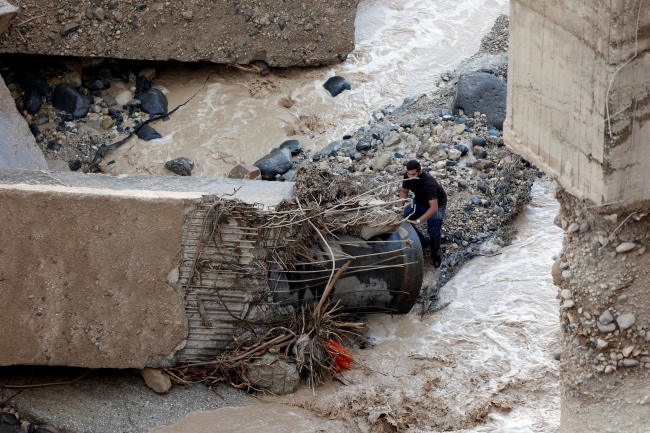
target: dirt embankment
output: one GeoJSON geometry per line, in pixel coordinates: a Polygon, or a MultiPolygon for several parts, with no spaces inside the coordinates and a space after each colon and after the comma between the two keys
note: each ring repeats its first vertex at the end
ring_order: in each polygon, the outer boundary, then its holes
{"type": "Polygon", "coordinates": [[[300,0],[258,2],[248,0],[215,2],[182,0],[170,2],[146,0],[87,0],[41,1],[30,0],[21,2],[19,13],[5,34],[0,37],[0,53],[17,53],[155,60],[204,61],[246,64],[256,60],[264,61],[272,66],[314,65],[340,63],[354,48],[354,22],[356,14],[357,0],[346,2],[323,1],[306,4],[300,0]]]}

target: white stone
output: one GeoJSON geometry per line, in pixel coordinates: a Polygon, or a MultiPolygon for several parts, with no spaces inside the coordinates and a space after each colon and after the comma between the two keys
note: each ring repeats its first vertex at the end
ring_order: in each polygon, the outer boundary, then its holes
{"type": "Polygon", "coordinates": [[[562,303],[562,308],[566,308],[565,309],[574,307],[575,304],[574,301],[569,299],[569,300],[564,301],[563,305],[562,303]]]}
{"type": "Polygon", "coordinates": [[[380,171],[384,169],[389,163],[390,165],[391,160],[390,156],[386,154],[384,154],[375,158],[375,159],[372,164],[372,167],[374,171],[380,171]]]}
{"type": "Polygon", "coordinates": [[[580,225],[578,223],[574,222],[568,227],[567,231],[568,233],[572,233],[576,232],[580,229],[580,225]]]}
{"type": "Polygon", "coordinates": [[[628,367],[637,366],[639,363],[640,362],[634,359],[623,359],[622,362],[623,366],[628,367]]]}
{"type": "Polygon", "coordinates": [[[630,251],[636,248],[638,246],[634,243],[629,242],[625,242],[623,243],[622,243],[616,247],[616,252],[619,253],[625,253],[630,251]]]}
{"type": "Polygon", "coordinates": [[[158,370],[150,368],[141,369],[140,372],[147,385],[157,393],[164,393],[168,392],[171,387],[171,383],[170,378],[162,373],[158,370]]]}
{"type": "Polygon", "coordinates": [[[563,289],[560,294],[561,297],[566,300],[567,299],[571,299],[572,297],[572,293],[570,289],[563,289]]]}
{"type": "Polygon", "coordinates": [[[599,338],[597,341],[597,348],[598,350],[602,350],[604,348],[608,346],[608,342],[604,340],[599,338]]]}
{"type": "Polygon", "coordinates": [[[633,351],[635,346],[628,346],[622,350],[623,357],[628,357],[633,351]]]}
{"type": "Polygon", "coordinates": [[[598,320],[600,324],[606,325],[610,324],[614,319],[609,310],[606,310],[600,315],[598,320]]]}
{"type": "Polygon", "coordinates": [[[646,248],[644,245],[643,247],[639,248],[637,252],[638,255],[641,255],[645,253],[646,249],[646,248]]]}
{"type": "Polygon", "coordinates": [[[462,134],[465,130],[465,124],[457,124],[454,129],[454,131],[457,135],[462,134]]]}
{"type": "Polygon", "coordinates": [[[567,269],[562,272],[562,277],[566,279],[568,279],[572,278],[572,271],[571,271],[567,269]]]}
{"type": "Polygon", "coordinates": [[[117,104],[122,106],[127,104],[129,101],[133,99],[133,94],[128,90],[122,90],[116,95],[115,100],[117,104]]]}
{"type": "Polygon", "coordinates": [[[453,160],[457,160],[461,157],[462,153],[458,150],[456,149],[450,149],[447,151],[448,157],[448,159],[453,160]]]}
{"type": "Polygon", "coordinates": [[[400,142],[401,140],[399,134],[394,131],[393,131],[386,137],[385,137],[383,141],[384,145],[389,147],[394,145],[400,142]]]}
{"type": "Polygon", "coordinates": [[[630,313],[626,313],[628,314],[623,314],[617,317],[616,320],[620,329],[625,330],[631,327],[635,322],[635,318],[634,314],[630,313]]]}

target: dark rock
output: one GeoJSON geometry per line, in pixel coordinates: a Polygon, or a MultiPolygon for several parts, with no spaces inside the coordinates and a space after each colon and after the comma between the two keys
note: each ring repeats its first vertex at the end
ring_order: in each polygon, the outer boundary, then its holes
{"type": "Polygon", "coordinates": [[[468,147],[466,145],[460,144],[455,146],[455,149],[461,152],[461,156],[466,156],[469,151],[468,147]]]}
{"type": "Polygon", "coordinates": [[[55,88],[52,100],[53,107],[58,110],[64,111],[76,118],[85,117],[90,109],[91,101],[84,94],[64,83],[61,83],[55,88]]]}
{"type": "Polygon", "coordinates": [[[454,237],[459,240],[462,239],[462,233],[458,231],[454,233],[454,237]]]}
{"type": "Polygon", "coordinates": [[[43,95],[49,93],[50,91],[49,85],[37,74],[33,72],[24,72],[19,81],[23,88],[27,90],[34,90],[38,92],[43,95]]]}
{"type": "Polygon", "coordinates": [[[472,146],[478,146],[485,147],[487,143],[487,142],[486,138],[475,136],[472,140],[472,146]]]}
{"type": "Polygon", "coordinates": [[[135,132],[136,136],[142,140],[149,141],[154,139],[163,138],[155,129],[148,125],[144,124],[135,132]]]}
{"type": "Polygon", "coordinates": [[[356,150],[359,152],[370,150],[372,146],[371,141],[370,139],[366,138],[364,138],[359,141],[356,146],[356,150]]]}
{"type": "Polygon", "coordinates": [[[0,412],[0,424],[9,425],[13,425],[20,426],[21,422],[12,414],[7,412],[0,412]]]}
{"type": "Polygon", "coordinates": [[[457,165],[457,162],[456,161],[448,160],[446,162],[446,166],[449,167],[457,165]]]}
{"type": "Polygon", "coordinates": [[[163,92],[157,89],[150,89],[143,92],[138,95],[138,98],[142,103],[141,107],[142,111],[151,115],[160,115],[167,114],[168,106],[168,101],[166,97],[163,92]]]}
{"type": "Polygon", "coordinates": [[[81,169],[82,165],[81,161],[78,159],[74,160],[69,161],[68,165],[70,170],[73,171],[79,171],[77,170],[81,169]]]}
{"type": "Polygon", "coordinates": [[[95,80],[90,83],[89,82],[88,89],[90,91],[97,91],[109,89],[111,86],[110,82],[108,81],[95,80]]]}
{"type": "Polygon", "coordinates": [[[292,156],[298,155],[298,154],[302,153],[303,149],[303,147],[300,141],[296,140],[287,140],[280,145],[279,149],[285,149],[285,148],[290,150],[292,156]]]}
{"type": "Polygon", "coordinates": [[[183,157],[168,161],[164,165],[169,170],[181,176],[191,176],[191,173],[194,167],[194,161],[188,158],[183,157]]]}
{"type": "Polygon", "coordinates": [[[42,105],[42,94],[35,90],[30,90],[25,93],[23,100],[23,109],[27,111],[31,115],[36,114],[42,105]]]}
{"type": "Polygon", "coordinates": [[[50,120],[49,115],[46,113],[42,113],[33,117],[33,122],[37,125],[42,125],[48,123],[50,120]]]}
{"type": "Polygon", "coordinates": [[[481,204],[481,200],[478,198],[474,198],[476,199],[472,199],[474,200],[472,201],[474,205],[478,205],[477,206],[481,204]]]}
{"type": "Polygon", "coordinates": [[[253,165],[259,168],[262,174],[262,178],[265,180],[275,180],[276,176],[284,174],[294,166],[291,157],[291,150],[284,148],[271,153],[256,161],[253,165]]]}
{"type": "Polygon", "coordinates": [[[138,94],[151,88],[151,84],[147,79],[146,77],[142,76],[138,76],[136,80],[136,88],[135,93],[138,94]]]}
{"type": "Polygon", "coordinates": [[[80,25],[79,23],[73,22],[74,23],[69,23],[62,26],[60,30],[60,34],[63,36],[67,36],[70,33],[74,31],[81,26],[80,25]]]}
{"type": "Polygon", "coordinates": [[[470,214],[468,215],[472,215],[472,214],[474,210],[475,209],[471,206],[466,206],[464,209],[465,213],[470,214]]]}
{"type": "Polygon", "coordinates": [[[399,153],[400,152],[395,152],[393,156],[396,158],[404,158],[403,154],[399,153]]]}
{"type": "Polygon", "coordinates": [[[452,106],[452,110],[455,115],[459,115],[459,110],[462,109],[468,117],[472,117],[476,111],[486,115],[489,122],[497,128],[502,130],[506,112],[507,84],[491,74],[479,72],[473,74],[462,76],[459,80],[455,99],[452,106]]]}
{"type": "Polygon", "coordinates": [[[477,187],[483,194],[487,193],[487,187],[486,183],[482,181],[478,181],[477,183],[477,187]]]}
{"type": "Polygon", "coordinates": [[[139,99],[135,99],[135,98],[127,102],[127,107],[139,107],[141,106],[141,102],[139,99]]]}
{"type": "Polygon", "coordinates": [[[121,81],[122,77],[121,73],[117,70],[107,68],[102,70],[99,74],[101,76],[110,80],[117,81],[121,81]]]}
{"type": "Polygon", "coordinates": [[[327,90],[329,91],[332,97],[335,97],[341,93],[346,90],[351,90],[351,86],[347,79],[337,76],[335,76],[328,79],[323,86],[327,90]]]}
{"type": "Polygon", "coordinates": [[[487,150],[484,150],[477,154],[477,159],[487,159],[488,155],[488,154],[487,150]]]}
{"type": "Polygon", "coordinates": [[[352,165],[348,167],[347,166],[347,170],[350,172],[356,172],[356,167],[352,165]]]}
{"type": "Polygon", "coordinates": [[[286,21],[283,19],[281,19],[278,23],[278,25],[280,29],[280,30],[284,30],[284,29],[286,26],[286,21]]]}
{"type": "Polygon", "coordinates": [[[34,137],[38,137],[41,133],[40,128],[39,130],[38,126],[33,123],[31,123],[28,125],[30,130],[34,136],[34,137]]]}
{"type": "Polygon", "coordinates": [[[59,151],[61,147],[55,140],[53,140],[48,143],[47,148],[48,150],[59,151]]]}

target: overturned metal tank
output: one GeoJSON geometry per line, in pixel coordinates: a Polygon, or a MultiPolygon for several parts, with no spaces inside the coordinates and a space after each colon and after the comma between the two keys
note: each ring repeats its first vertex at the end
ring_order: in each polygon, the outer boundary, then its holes
{"type": "Polygon", "coordinates": [[[416,233],[410,224],[404,224],[392,233],[377,236],[367,241],[359,237],[344,235],[329,238],[326,245],[321,242],[314,245],[303,260],[287,269],[276,263],[270,262],[268,283],[273,295],[274,302],[292,305],[296,307],[320,300],[332,273],[332,262],[330,247],[333,253],[336,271],[350,261],[349,266],[336,282],[329,296],[332,301],[338,301],[345,311],[362,313],[377,312],[404,314],[409,312],[417,300],[423,281],[423,258],[421,246],[416,233]]]}

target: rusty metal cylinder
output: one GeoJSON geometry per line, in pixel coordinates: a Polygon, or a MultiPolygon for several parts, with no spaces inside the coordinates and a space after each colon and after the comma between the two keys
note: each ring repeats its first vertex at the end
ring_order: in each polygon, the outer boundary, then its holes
{"type": "Polygon", "coordinates": [[[292,305],[296,307],[320,301],[332,274],[332,261],[330,248],[333,252],[336,272],[349,261],[348,268],[340,275],[328,297],[331,301],[338,301],[344,311],[361,313],[378,312],[405,314],[411,310],[418,298],[423,280],[423,258],[421,244],[411,224],[404,224],[392,233],[377,236],[367,241],[359,237],[342,235],[337,238],[330,237],[326,244],[322,242],[314,244],[301,261],[287,269],[278,263],[271,263],[269,267],[269,286],[274,295],[274,302],[292,305]]]}

